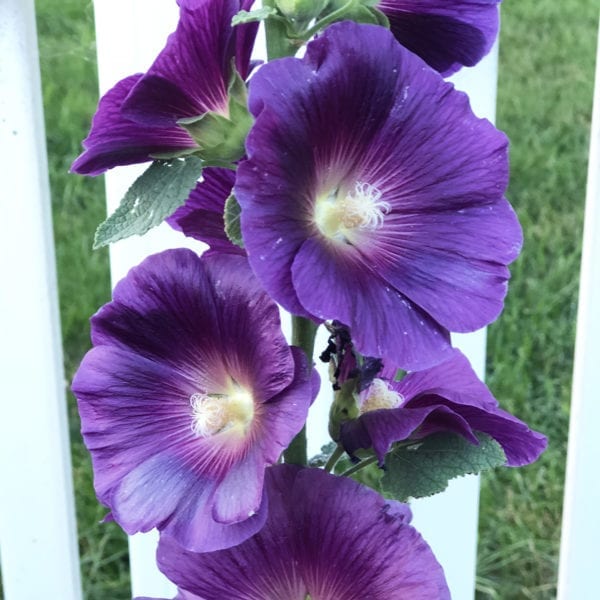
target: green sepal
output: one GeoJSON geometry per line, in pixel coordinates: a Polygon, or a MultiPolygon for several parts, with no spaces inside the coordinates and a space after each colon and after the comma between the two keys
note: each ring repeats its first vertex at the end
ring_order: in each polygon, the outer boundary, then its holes
{"type": "Polygon", "coordinates": [[[419,444],[397,448],[387,455],[385,461],[385,473],[380,481],[384,495],[403,502],[411,498],[419,498],[433,495],[444,491],[451,479],[469,474],[474,474],[506,464],[506,458],[501,446],[491,437],[482,433],[476,433],[480,445],[473,444],[458,434],[448,433],[439,433],[427,437],[419,444]]]}
{"type": "Polygon", "coordinates": [[[232,76],[228,89],[228,116],[213,112],[208,112],[198,117],[180,119],[177,123],[186,129],[198,145],[197,153],[206,163],[234,163],[243,157],[245,153],[245,140],[254,121],[247,108],[247,90],[244,82],[238,73],[232,68],[232,76]]]}
{"type": "Polygon", "coordinates": [[[308,23],[313,19],[319,16],[328,3],[328,0],[275,0],[276,5],[284,16],[298,24],[308,23]]]}
{"type": "Polygon", "coordinates": [[[390,26],[388,17],[382,12],[374,7],[378,4],[378,0],[354,0],[350,2],[349,0],[333,0],[327,7],[327,14],[331,14],[337,11],[340,11],[335,21],[350,20],[360,23],[380,25],[389,29],[390,26]]]}
{"type": "Polygon", "coordinates": [[[241,231],[241,225],[240,221],[241,213],[241,208],[234,195],[232,193],[227,199],[225,203],[224,214],[224,220],[225,232],[229,240],[234,244],[244,249],[244,246],[241,231]]]}
{"type": "Polygon", "coordinates": [[[243,24],[262,21],[272,16],[277,14],[277,10],[275,8],[268,6],[263,6],[263,7],[250,11],[242,10],[232,17],[231,25],[235,26],[243,24]]]}
{"type": "Polygon", "coordinates": [[[195,155],[166,161],[155,161],[129,188],[115,212],[97,228],[94,241],[95,249],[131,236],[135,234],[141,235],[161,223],[185,202],[201,175],[203,162],[195,155]]]}
{"type": "Polygon", "coordinates": [[[334,395],[334,399],[330,408],[328,429],[331,437],[335,442],[339,441],[340,435],[340,427],[343,422],[358,418],[359,414],[359,407],[358,398],[356,392],[357,379],[349,379],[341,385],[340,389],[335,391],[334,395]]]}

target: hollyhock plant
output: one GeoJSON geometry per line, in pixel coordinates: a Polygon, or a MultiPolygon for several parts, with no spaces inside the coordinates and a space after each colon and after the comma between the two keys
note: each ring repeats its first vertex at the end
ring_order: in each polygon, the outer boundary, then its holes
{"type": "Polygon", "coordinates": [[[352,457],[358,449],[373,449],[380,465],[384,465],[385,456],[394,443],[410,440],[419,441],[434,433],[443,432],[457,433],[476,445],[480,443],[475,432],[485,433],[498,442],[503,449],[507,466],[523,466],[536,460],[546,447],[547,441],[545,436],[530,429],[526,424],[500,408],[486,385],[480,381],[463,354],[458,350],[454,350],[451,357],[443,363],[429,369],[408,374],[400,381],[372,378],[368,385],[359,394],[358,418],[345,421],[340,426],[340,443],[352,457]]]}
{"type": "Polygon", "coordinates": [[[280,330],[278,309],[257,284],[244,257],[219,255],[201,259],[189,250],[171,250],[148,258],[115,287],[113,299],[92,318],[93,349],[85,356],[72,384],[77,398],[84,440],[92,456],[98,500],[111,508],[112,517],[130,534],[155,527],[172,536],[185,547],[200,552],[234,545],[257,531],[263,525],[267,508],[263,498],[264,466],[274,463],[303,424],[319,384],[302,351],[287,344],[280,330]]]}
{"type": "Polygon", "coordinates": [[[180,598],[219,600],[226,598],[245,600],[339,600],[398,600],[408,598],[412,600],[444,600],[450,597],[442,570],[426,543],[410,524],[411,512],[407,505],[384,499],[373,491],[349,479],[337,477],[318,470],[282,465],[269,469],[267,484],[269,515],[263,528],[254,536],[238,546],[216,552],[199,554],[183,550],[170,536],[162,536],[158,551],[158,566],[180,589],[180,598]]]}
{"type": "Polygon", "coordinates": [[[388,31],[381,27],[344,22],[333,25],[308,46],[304,59],[286,58],[264,65],[250,81],[249,107],[256,120],[246,142],[247,158],[238,169],[235,192],[242,209],[241,228],[251,266],[270,295],[290,312],[315,320],[336,319],[351,327],[356,347],[365,355],[379,356],[409,370],[430,367],[450,355],[449,331],[470,332],[496,319],[502,308],[509,275],[507,265],[520,253],[521,230],[513,210],[503,195],[508,175],[507,138],[487,121],[474,117],[466,97],[398,43],[388,31]]]}
{"type": "Polygon", "coordinates": [[[166,220],[174,229],[182,231],[185,235],[206,243],[211,247],[207,253],[224,253],[245,255],[245,251],[230,241],[225,232],[223,215],[225,210],[225,203],[231,194],[235,179],[235,172],[229,169],[209,167],[203,170],[203,179],[190,194],[186,202],[166,220]]]}
{"type": "Polygon", "coordinates": [[[498,5],[501,0],[379,0],[375,7],[385,14],[389,20],[391,31],[401,44],[422,58],[431,66],[444,75],[450,75],[463,66],[473,66],[489,52],[497,35],[499,22],[498,13],[498,5]]]}
{"type": "Polygon", "coordinates": [[[546,447],[546,438],[503,410],[460,352],[451,347],[450,332],[471,332],[493,321],[502,310],[511,264],[523,242],[519,222],[504,195],[508,178],[507,138],[487,121],[472,114],[468,99],[442,77],[478,60],[491,48],[498,26],[498,0],[447,1],[433,0],[265,0],[259,8],[250,0],[179,0],[180,24],[148,71],[122,80],[102,98],[83,152],[72,169],[93,176],[115,166],[155,160],[128,190],[118,210],[97,230],[96,247],[143,232],[167,219],[173,228],[210,246],[202,258],[189,250],[169,250],[149,257],[115,287],[113,299],[92,318],[92,343],[73,381],[85,442],[92,456],[96,495],[127,534],[159,529],[158,567],[178,587],[177,600],[444,600],[451,597],[441,566],[410,522],[410,509],[350,479],[355,476],[397,500],[439,492],[451,478],[503,464],[518,466],[534,461],[546,447]],[[309,461],[305,420],[320,383],[312,362],[316,330],[322,323],[332,333],[322,359],[329,362],[334,392],[328,419],[331,443],[309,461]],[[268,61],[251,74],[250,58],[258,22],[264,20],[268,61]],[[292,313],[291,346],[282,335],[277,303],[292,313]],[[401,381],[394,380],[400,368],[410,371],[401,381]],[[311,38],[301,59],[297,51],[311,38]]]}
{"type": "Polygon", "coordinates": [[[72,165],[72,172],[89,175],[98,175],[113,167],[149,161],[155,156],[184,154],[200,150],[198,140],[181,124],[211,112],[228,118],[230,108],[229,87],[233,78],[232,64],[243,80],[247,77],[250,67],[250,58],[257,27],[256,23],[231,28],[232,17],[241,10],[249,8],[254,0],[178,0],[180,19],[176,30],[169,38],[165,47],[145,74],[132,75],[120,81],[101,98],[89,136],[82,142],[85,150],[72,165]]]}

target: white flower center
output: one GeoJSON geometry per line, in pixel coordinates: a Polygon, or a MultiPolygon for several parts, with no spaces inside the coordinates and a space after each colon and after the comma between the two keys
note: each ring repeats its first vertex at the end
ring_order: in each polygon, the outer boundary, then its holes
{"type": "Polygon", "coordinates": [[[195,393],[190,397],[190,403],[192,410],[192,418],[191,429],[196,436],[206,438],[227,431],[234,431],[242,435],[246,433],[252,421],[254,414],[254,402],[251,394],[232,382],[227,394],[217,394],[195,393]]]}
{"type": "Polygon", "coordinates": [[[322,234],[331,239],[347,241],[354,230],[373,230],[383,227],[384,218],[391,210],[391,205],[381,199],[383,194],[374,186],[367,183],[357,182],[353,191],[340,198],[338,191],[317,199],[315,210],[315,221],[322,234]]]}
{"type": "Polygon", "coordinates": [[[376,410],[397,408],[404,400],[402,395],[390,389],[387,383],[381,379],[375,378],[369,388],[367,395],[360,408],[360,414],[376,410]]]}

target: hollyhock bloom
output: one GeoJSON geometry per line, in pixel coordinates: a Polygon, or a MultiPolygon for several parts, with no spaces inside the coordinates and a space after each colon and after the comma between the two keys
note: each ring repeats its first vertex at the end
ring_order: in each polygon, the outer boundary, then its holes
{"type": "Polygon", "coordinates": [[[292,313],[318,320],[336,319],[351,327],[357,350],[411,370],[432,366],[450,354],[449,331],[470,332],[494,320],[501,311],[509,277],[507,265],[518,256],[522,232],[512,208],[503,196],[508,177],[507,138],[487,121],[474,117],[466,97],[400,44],[382,27],[344,22],[333,25],[308,46],[304,59],[286,58],[265,65],[251,78],[249,103],[256,120],[247,140],[247,158],[239,167],[234,191],[242,209],[241,227],[251,266],[271,296],[292,313]]]}
{"type": "Polygon", "coordinates": [[[499,22],[498,5],[501,0],[379,0],[376,7],[388,17],[392,33],[401,44],[424,59],[428,64],[444,75],[448,75],[458,70],[463,66],[473,66],[490,51],[497,34],[499,22]]]}
{"type": "Polygon", "coordinates": [[[184,547],[199,551],[218,549],[240,542],[263,526],[267,508],[263,500],[264,466],[274,463],[304,423],[309,406],[319,386],[302,350],[288,346],[281,332],[278,309],[258,285],[244,257],[220,255],[202,259],[189,250],[178,249],[149,257],[116,286],[112,300],[92,318],[93,349],[85,356],[72,384],[77,398],[84,440],[92,456],[98,500],[111,508],[113,518],[130,534],[155,527],[173,536],[184,547]]]}
{"type": "Polygon", "coordinates": [[[411,513],[407,505],[384,499],[377,493],[349,479],[334,476],[318,469],[302,469],[287,465],[270,468],[267,481],[269,512],[265,526],[254,536],[239,546],[216,552],[198,554],[182,550],[168,535],[161,538],[157,555],[159,567],[180,589],[180,598],[210,600],[234,599],[239,600],[334,600],[444,600],[450,598],[442,569],[430,549],[410,523],[411,513]]]}
{"type": "Polygon", "coordinates": [[[232,59],[238,72],[244,79],[248,74],[251,54],[257,27],[256,23],[231,28],[231,19],[240,9],[248,9],[255,0],[178,0],[180,18],[176,31],[169,37],[166,45],[147,72],[130,76],[120,81],[101,98],[89,135],[83,142],[85,150],[72,165],[72,172],[89,175],[97,175],[115,166],[150,161],[153,156],[192,151],[199,146],[185,129],[178,124],[179,119],[194,118],[211,111],[228,116],[228,88],[232,73],[232,59]]]}
{"type": "Polygon", "coordinates": [[[344,448],[351,456],[360,448],[373,448],[381,466],[393,442],[422,439],[436,432],[452,432],[463,436],[474,444],[479,444],[474,432],[482,432],[495,439],[503,449],[509,466],[521,466],[535,461],[547,446],[546,436],[532,430],[523,422],[499,408],[498,404],[485,384],[478,379],[465,356],[459,350],[454,350],[452,358],[428,370],[410,373],[399,382],[387,381],[376,377],[360,395],[360,416],[356,419],[341,424],[340,441],[344,448]]]}
{"type": "Polygon", "coordinates": [[[245,255],[245,251],[230,241],[225,232],[224,225],[224,213],[226,201],[232,192],[235,179],[235,172],[229,169],[221,168],[205,168],[202,173],[203,179],[190,194],[184,205],[177,209],[167,220],[170,225],[188,236],[206,243],[211,247],[207,254],[216,253],[224,253],[245,255]]]}

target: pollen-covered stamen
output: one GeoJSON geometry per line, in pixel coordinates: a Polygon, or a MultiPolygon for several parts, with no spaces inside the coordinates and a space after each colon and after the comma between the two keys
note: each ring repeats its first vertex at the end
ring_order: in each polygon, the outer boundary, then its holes
{"type": "Polygon", "coordinates": [[[404,400],[402,395],[390,389],[387,383],[381,379],[375,378],[367,390],[367,394],[360,407],[360,414],[376,410],[397,408],[404,400]]]}
{"type": "Polygon", "coordinates": [[[355,229],[368,230],[374,230],[383,226],[384,218],[391,210],[391,205],[382,199],[382,192],[369,183],[357,182],[353,191],[341,196],[338,191],[317,200],[315,208],[315,221],[320,231],[326,236],[333,239],[347,239],[349,234],[355,229]]]}
{"type": "Polygon", "coordinates": [[[229,390],[230,393],[220,394],[194,393],[190,398],[190,404],[192,408],[192,419],[191,428],[194,434],[199,437],[209,437],[217,434],[235,429],[242,435],[246,433],[254,415],[254,402],[251,394],[245,390],[232,383],[229,390]]]}

